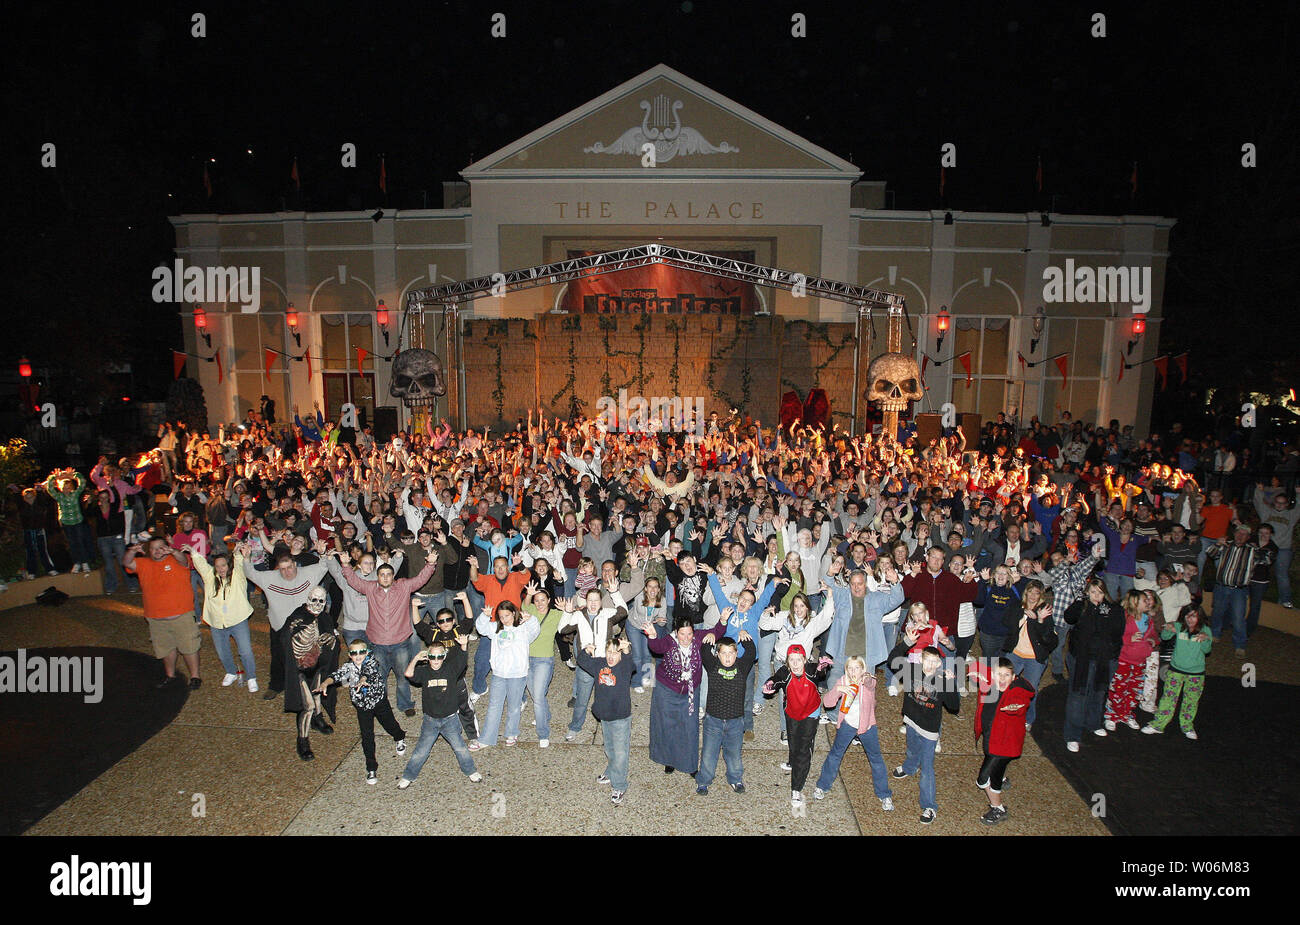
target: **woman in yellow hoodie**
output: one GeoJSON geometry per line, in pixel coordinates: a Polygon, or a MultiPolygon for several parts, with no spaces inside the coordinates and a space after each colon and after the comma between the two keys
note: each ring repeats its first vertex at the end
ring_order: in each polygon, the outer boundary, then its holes
{"type": "Polygon", "coordinates": [[[222,687],[228,687],[239,678],[231,650],[231,638],[236,642],[250,693],[256,693],[258,689],[248,621],[253,609],[248,599],[247,582],[243,568],[243,560],[248,551],[247,543],[239,543],[232,556],[218,551],[210,565],[203,554],[186,544],[181,547],[190,557],[204,584],[203,622],[211,628],[214,645],[226,672],[222,682],[222,687]]]}

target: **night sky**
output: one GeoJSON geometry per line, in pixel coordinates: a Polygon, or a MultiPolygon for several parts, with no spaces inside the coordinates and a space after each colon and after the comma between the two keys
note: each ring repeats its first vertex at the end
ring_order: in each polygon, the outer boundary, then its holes
{"type": "Polygon", "coordinates": [[[88,13],[84,6],[34,5],[6,14],[5,115],[7,354],[82,370],[90,386],[99,358],[129,359],[136,365],[136,398],[161,398],[171,377],[169,350],[180,345],[180,321],[149,300],[150,268],[171,257],[170,213],[441,207],[441,186],[463,167],[661,61],[889,182],[896,208],[1151,214],[1176,217],[1162,348],[1192,351],[1194,369],[1218,382],[1243,377],[1270,388],[1297,378],[1290,335],[1297,254],[1296,6],[1219,6],[1212,18],[1187,5],[954,4],[544,3],[451,4],[211,3],[202,0],[167,11],[121,3],[88,13]],[[941,203],[938,187],[939,146],[949,141],[959,150],[941,203]],[[358,145],[358,167],[339,167],[339,147],[346,140],[358,145]],[[57,144],[58,168],[39,167],[44,142],[57,144]],[[807,14],[807,39],[790,36],[793,12],[807,14]],[[193,12],[206,13],[207,38],[190,37],[193,12]],[[491,15],[507,15],[507,38],[491,38],[491,15]],[[1243,169],[1241,145],[1256,144],[1259,167],[1243,169]],[[1106,13],[1107,38],[1090,36],[1095,11],[1106,13]],[[377,189],[379,155],[387,157],[388,197],[377,189]],[[303,192],[294,193],[288,171],[297,156],[303,192]],[[1034,171],[1042,156],[1045,195],[1034,193],[1034,171]],[[209,200],[202,181],[207,157],[215,193],[209,200]],[[1128,185],[1134,160],[1139,164],[1136,198],[1128,185]],[[1225,337],[1224,313],[1241,322],[1225,337]]]}

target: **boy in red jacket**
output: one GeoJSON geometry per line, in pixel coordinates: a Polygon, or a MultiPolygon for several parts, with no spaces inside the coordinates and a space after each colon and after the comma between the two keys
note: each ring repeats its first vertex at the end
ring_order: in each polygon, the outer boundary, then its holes
{"type": "Polygon", "coordinates": [[[1004,775],[1010,761],[1022,756],[1028,707],[1035,695],[1033,685],[1016,675],[1011,659],[1000,657],[991,671],[987,664],[971,663],[967,673],[978,680],[981,696],[974,720],[975,738],[982,739],[984,759],[977,777],[977,786],[986,792],[990,807],[980,820],[988,825],[996,825],[1006,818],[1008,809],[1002,804],[1001,793],[1005,786],[1004,775]]]}

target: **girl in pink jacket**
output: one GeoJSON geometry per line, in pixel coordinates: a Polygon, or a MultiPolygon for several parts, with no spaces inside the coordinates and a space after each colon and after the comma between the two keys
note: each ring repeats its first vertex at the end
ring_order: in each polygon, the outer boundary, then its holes
{"type": "Polygon", "coordinates": [[[846,661],[846,670],[837,685],[824,695],[823,704],[829,710],[838,707],[834,711],[837,727],[832,748],[822,767],[814,794],[814,799],[821,800],[838,775],[843,758],[854,740],[859,741],[870,763],[874,791],[884,811],[893,811],[892,794],[888,781],[887,769],[879,744],[875,713],[876,678],[868,673],[864,658],[853,656],[846,661]]]}
{"type": "Polygon", "coordinates": [[[1117,668],[1111,680],[1103,723],[1107,731],[1114,731],[1118,722],[1123,722],[1136,730],[1141,728],[1135,716],[1136,707],[1143,690],[1143,677],[1147,660],[1159,644],[1162,627],[1156,618],[1143,604],[1143,591],[1129,591],[1123,598],[1122,606],[1125,614],[1125,626],[1117,668]]]}

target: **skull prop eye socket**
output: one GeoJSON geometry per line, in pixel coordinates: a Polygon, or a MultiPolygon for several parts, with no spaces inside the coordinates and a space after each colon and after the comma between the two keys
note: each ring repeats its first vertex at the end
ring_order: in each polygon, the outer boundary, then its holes
{"type": "Polygon", "coordinates": [[[432,351],[416,348],[401,352],[394,362],[390,387],[390,395],[401,399],[407,407],[430,405],[436,397],[447,394],[441,361],[432,351]]]}

